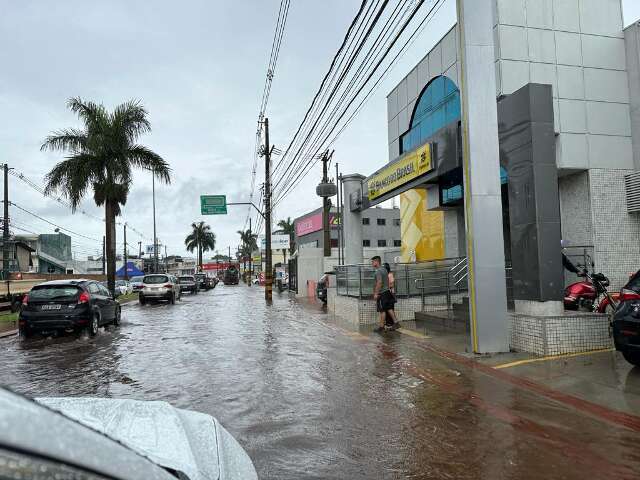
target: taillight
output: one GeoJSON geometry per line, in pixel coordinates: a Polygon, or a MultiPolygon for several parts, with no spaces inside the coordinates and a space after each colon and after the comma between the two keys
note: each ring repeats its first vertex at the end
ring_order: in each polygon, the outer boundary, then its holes
{"type": "Polygon", "coordinates": [[[22,301],[22,305],[25,306],[28,304],[29,295],[27,294],[26,293],[23,297],[22,301]]]}
{"type": "Polygon", "coordinates": [[[623,289],[621,292],[619,299],[620,301],[639,300],[640,300],[640,294],[632,290],[627,289],[623,289]]]}
{"type": "Polygon", "coordinates": [[[89,302],[91,297],[90,298],[90,294],[84,291],[80,293],[78,300],[78,304],[88,303],[89,302]]]}
{"type": "Polygon", "coordinates": [[[172,288],[172,284],[166,284],[165,283],[164,288],[172,288]]]}

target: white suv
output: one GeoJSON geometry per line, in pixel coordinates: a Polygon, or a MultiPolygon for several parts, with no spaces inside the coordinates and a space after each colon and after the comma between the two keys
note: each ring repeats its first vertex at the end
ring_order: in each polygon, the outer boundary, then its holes
{"type": "Polygon", "coordinates": [[[159,300],[165,300],[174,305],[176,301],[180,299],[180,286],[175,276],[167,274],[150,274],[144,276],[142,283],[142,288],[139,292],[139,301],[141,305],[143,305],[150,301],[159,300]]]}

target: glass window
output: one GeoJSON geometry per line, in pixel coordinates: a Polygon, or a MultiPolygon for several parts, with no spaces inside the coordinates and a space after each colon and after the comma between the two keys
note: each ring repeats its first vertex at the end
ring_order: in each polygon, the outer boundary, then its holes
{"type": "Polygon", "coordinates": [[[378,247],[386,247],[387,245],[387,241],[383,239],[379,239],[377,243],[378,245],[378,247]]]}
{"type": "Polygon", "coordinates": [[[365,225],[369,225],[370,223],[370,219],[367,217],[363,217],[362,220],[362,224],[365,225]]]}
{"type": "Polygon", "coordinates": [[[449,124],[459,121],[461,117],[460,98],[459,91],[454,82],[443,75],[434,79],[423,91],[420,96],[412,117],[409,130],[400,136],[400,153],[404,153],[412,150],[426,142],[434,133],[449,124]]]}
{"type": "Polygon", "coordinates": [[[106,296],[110,296],[110,292],[109,292],[108,288],[102,285],[100,285],[98,286],[100,294],[106,296]]]}
{"type": "Polygon", "coordinates": [[[97,283],[90,283],[87,287],[88,291],[93,294],[98,294],[101,292],[97,283]]]}
{"type": "Polygon", "coordinates": [[[34,287],[29,293],[29,300],[46,301],[56,299],[56,300],[68,297],[75,297],[78,293],[79,289],[75,286],[55,285],[43,285],[34,287]]]}
{"type": "Polygon", "coordinates": [[[363,247],[370,247],[370,240],[363,240],[363,247]]]}
{"type": "Polygon", "coordinates": [[[394,247],[401,247],[401,240],[394,240],[394,247]]]}
{"type": "Polygon", "coordinates": [[[393,222],[394,226],[400,226],[401,224],[401,222],[399,218],[395,219],[393,219],[393,222]]]}
{"type": "Polygon", "coordinates": [[[165,283],[169,282],[169,279],[167,275],[148,275],[144,277],[143,283],[148,284],[158,284],[165,283]]]}
{"type": "Polygon", "coordinates": [[[386,219],[382,218],[378,218],[377,221],[377,225],[382,226],[386,225],[386,219]]]}

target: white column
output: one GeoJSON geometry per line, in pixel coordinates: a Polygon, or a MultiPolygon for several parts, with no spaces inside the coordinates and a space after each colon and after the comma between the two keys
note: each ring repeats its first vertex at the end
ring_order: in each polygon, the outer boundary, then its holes
{"type": "Polygon", "coordinates": [[[459,51],[461,66],[461,88],[463,104],[463,118],[462,122],[465,207],[467,251],[469,266],[469,286],[472,350],[477,353],[500,352],[508,351],[508,329],[501,191],[499,164],[499,151],[493,30],[494,22],[494,0],[457,0],[458,13],[459,51]]]}
{"type": "Polygon", "coordinates": [[[362,230],[362,216],[361,211],[351,211],[350,204],[350,197],[353,195],[362,195],[362,183],[365,177],[358,174],[349,174],[342,177],[343,181],[344,199],[343,198],[344,208],[342,215],[343,228],[344,230],[345,256],[344,263],[347,265],[362,263],[363,259],[362,230]]]}

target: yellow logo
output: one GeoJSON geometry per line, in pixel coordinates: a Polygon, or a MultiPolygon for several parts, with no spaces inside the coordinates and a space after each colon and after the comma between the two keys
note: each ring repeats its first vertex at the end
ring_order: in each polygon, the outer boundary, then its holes
{"type": "Polygon", "coordinates": [[[432,153],[430,144],[426,144],[421,147],[413,151],[403,158],[389,165],[367,179],[367,190],[369,200],[373,200],[425,174],[432,170],[432,153]]]}

